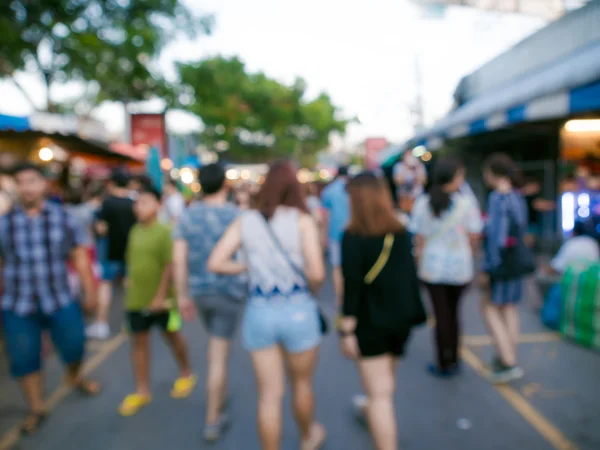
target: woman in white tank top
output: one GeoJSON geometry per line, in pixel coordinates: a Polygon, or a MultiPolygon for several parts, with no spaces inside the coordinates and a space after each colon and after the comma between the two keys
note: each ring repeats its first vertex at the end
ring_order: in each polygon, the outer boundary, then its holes
{"type": "Polygon", "coordinates": [[[320,246],[318,228],[307,209],[295,168],[288,162],[280,162],[272,166],[258,196],[258,209],[247,212],[231,225],[215,248],[208,262],[209,270],[224,274],[238,274],[247,270],[249,275],[249,295],[242,326],[244,346],[250,351],[258,386],[258,429],[263,450],[280,450],[282,419],[282,404],[285,388],[285,367],[287,362],[293,393],[293,406],[301,437],[301,450],[317,450],[323,445],[326,435],[324,427],[315,421],[312,379],[318,360],[318,351],[322,336],[318,306],[311,292],[317,291],[325,279],[325,269],[320,246]],[[244,263],[234,259],[237,250],[242,250],[244,263]]]}

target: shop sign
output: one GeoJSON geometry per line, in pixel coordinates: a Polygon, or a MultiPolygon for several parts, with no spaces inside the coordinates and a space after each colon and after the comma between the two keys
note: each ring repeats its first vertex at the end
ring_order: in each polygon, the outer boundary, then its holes
{"type": "Polygon", "coordinates": [[[157,148],[162,159],[169,157],[166,124],[166,116],[164,112],[157,114],[131,114],[131,143],[133,146],[144,145],[157,148]]]}

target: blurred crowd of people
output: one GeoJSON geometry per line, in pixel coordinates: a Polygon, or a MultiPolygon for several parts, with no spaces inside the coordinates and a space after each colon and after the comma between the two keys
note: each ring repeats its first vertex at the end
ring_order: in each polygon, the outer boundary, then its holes
{"type": "Polygon", "coordinates": [[[99,395],[102,385],[82,375],[86,339],[108,339],[111,333],[109,320],[116,286],[124,289],[124,320],[131,337],[134,389],[118,406],[122,416],[132,416],[153,401],[150,379],[150,331],[158,327],[172,351],[179,370],[170,395],[176,400],[190,396],[197,384],[186,340],[181,333],[183,322],[201,319],[209,335],[206,384],[207,399],[204,438],[211,443],[219,439],[229,426],[227,380],[230,347],[240,318],[243,346],[250,352],[258,389],[257,422],[262,449],[279,450],[282,432],[282,402],[288,377],[293,395],[293,408],[303,450],[318,450],[326,440],[326,428],[316,419],[313,383],[321,340],[335,327],[343,354],[357,363],[365,393],[352,399],[357,417],[368,424],[377,450],[398,449],[394,400],[397,364],[404,353],[413,329],[428,320],[421,292],[428,291],[435,320],[435,357],[426,370],[440,379],[460,375],[460,304],[466,290],[477,279],[481,289],[482,316],[495,344],[496,356],[490,364],[490,381],[504,384],[524,376],[516,355],[519,335],[519,304],[525,296],[524,279],[536,269],[533,253],[526,243],[528,211],[517,166],[506,154],[491,155],[481,173],[491,190],[484,215],[465,178],[464,165],[451,158],[440,159],[431,173],[408,151],[393,171],[398,201],[397,205],[387,184],[377,173],[365,172],[350,178],[347,167],[340,167],[336,179],[326,187],[298,182],[297,168],[286,160],[272,165],[261,187],[243,185],[233,189],[228,183],[223,165],[209,164],[199,170],[202,197],[187,205],[176,182],[168,181],[160,193],[149,178],[115,171],[107,184],[93,184],[84,191],[70,191],[61,204],[48,199],[48,183],[42,169],[32,164],[19,165],[12,174],[18,196],[0,196],[0,256],[2,267],[2,323],[12,374],[19,382],[31,411],[22,424],[23,433],[34,433],[46,417],[42,385],[43,339],[49,339],[67,367],[67,382],[88,396],[99,395]],[[317,300],[329,266],[332,272],[338,316],[333,325],[317,300]],[[92,318],[85,328],[84,312],[92,318]]]}

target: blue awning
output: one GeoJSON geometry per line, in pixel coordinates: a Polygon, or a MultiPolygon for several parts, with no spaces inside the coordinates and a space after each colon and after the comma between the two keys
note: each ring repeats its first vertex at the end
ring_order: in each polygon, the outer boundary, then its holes
{"type": "Polygon", "coordinates": [[[600,111],[600,41],[595,41],[567,57],[498,89],[475,99],[450,113],[431,128],[415,136],[410,142],[416,145],[423,145],[433,149],[442,144],[444,140],[483,133],[505,128],[516,123],[560,118],[591,111],[600,111]]]}
{"type": "Polygon", "coordinates": [[[399,155],[403,153],[407,146],[404,144],[400,145],[391,145],[380,151],[377,157],[378,164],[381,166],[386,166],[394,162],[399,155]]]}
{"type": "Polygon", "coordinates": [[[21,117],[4,115],[0,114],[0,131],[14,131],[21,132],[30,130],[31,128],[28,117],[21,117]]]}

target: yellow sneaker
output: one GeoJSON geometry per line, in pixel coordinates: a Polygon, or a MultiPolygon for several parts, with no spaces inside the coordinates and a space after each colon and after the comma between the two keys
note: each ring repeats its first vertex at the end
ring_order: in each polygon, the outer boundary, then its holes
{"type": "Polygon", "coordinates": [[[176,380],[174,384],[173,388],[171,392],[171,397],[175,399],[180,399],[187,398],[191,394],[195,387],[197,383],[197,375],[191,375],[187,377],[181,377],[176,380]]]}
{"type": "Polygon", "coordinates": [[[138,413],[141,409],[150,404],[152,400],[151,396],[146,396],[135,393],[127,396],[125,398],[119,407],[119,412],[123,417],[127,417],[132,416],[138,413]]]}

